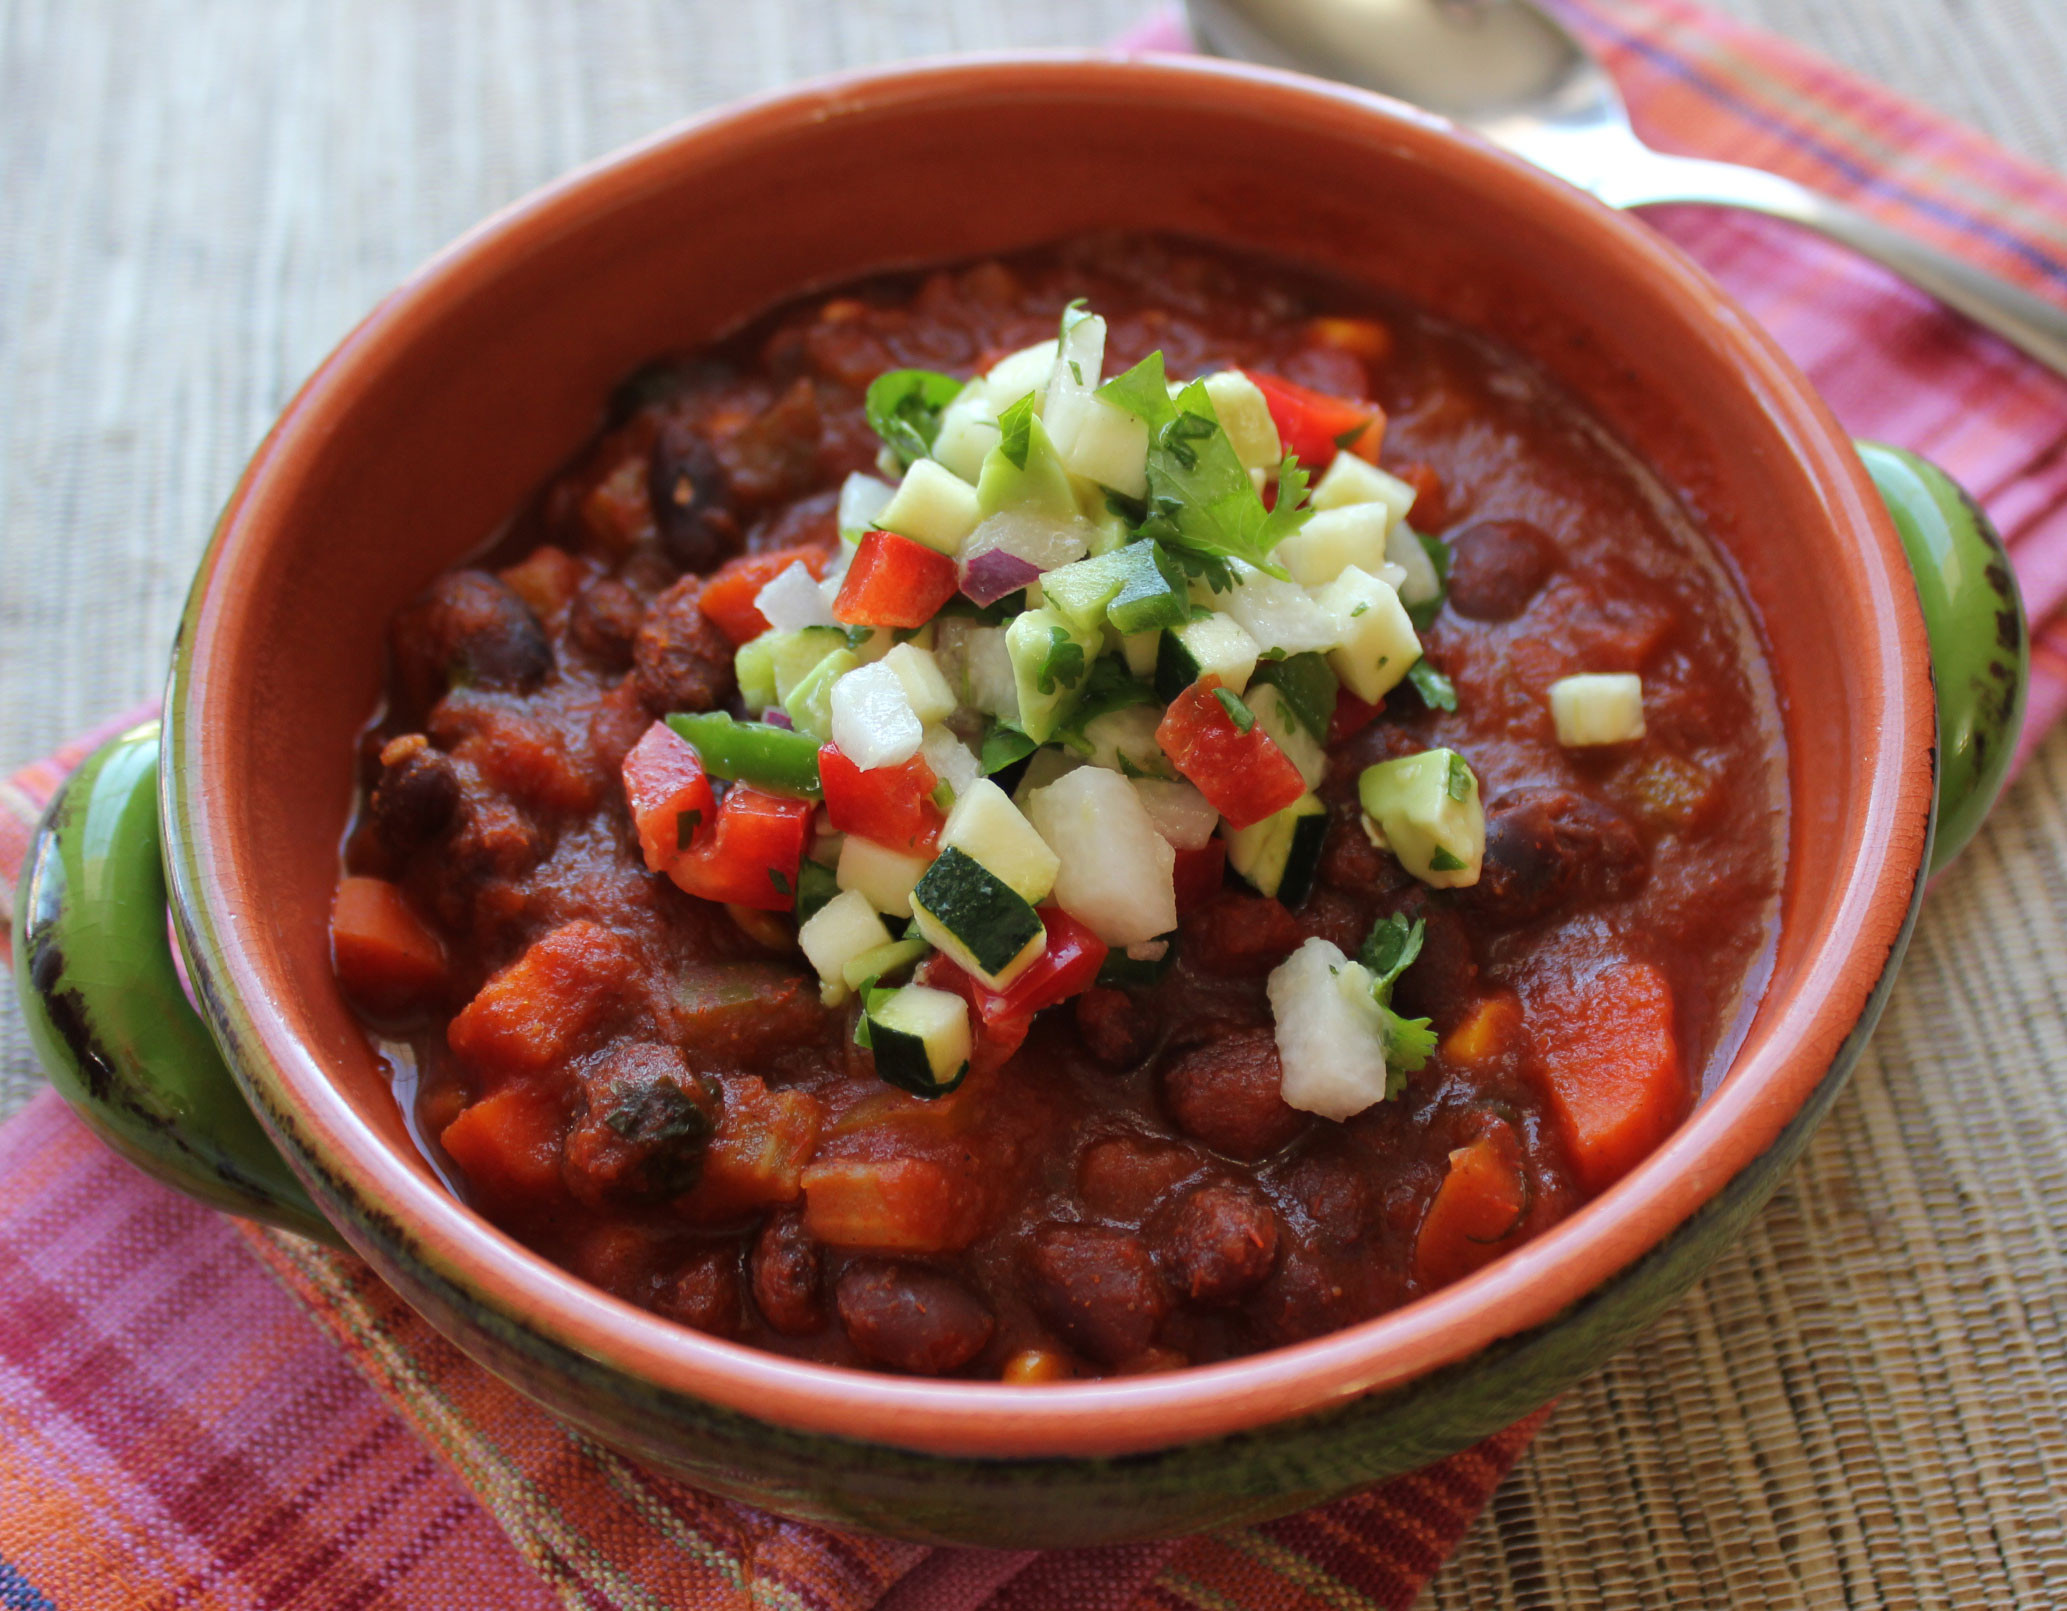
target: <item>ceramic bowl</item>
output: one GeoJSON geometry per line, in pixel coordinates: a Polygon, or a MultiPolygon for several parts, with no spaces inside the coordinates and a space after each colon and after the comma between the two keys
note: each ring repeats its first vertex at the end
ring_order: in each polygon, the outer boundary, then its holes
{"type": "MultiPolygon", "coordinates": [[[[153,800],[155,736],[140,733],[97,758],[52,813],[23,893],[22,983],[38,1047],[93,1121],[133,1158],[217,1202],[346,1243],[459,1347],[572,1423],[714,1490],[796,1515],[933,1540],[1018,1546],[1097,1543],[1205,1528],[1304,1507],[1459,1449],[1538,1407],[1641,1331],[1739,1233],[1828,1109],[1881,1006],[1932,855],[1935,733],[1930,644],[1900,537],[1860,456],[1790,362],[1705,276],[1639,226],[1427,115],[1316,81],[1188,59],[1044,58],[959,61],[848,76],[750,102],[683,125],[561,181],[477,228],[379,306],[309,380],[250,464],[199,571],[169,681],[160,798],[153,800]],[[1114,227],[1162,229],[1264,252],[1393,291],[1520,350],[1555,375],[1656,471],[1720,548],[1759,621],[1785,717],[1793,823],[1773,978],[1726,1079],[1658,1152],[1596,1202],[1482,1272],[1387,1316],[1290,1349],[1155,1377],[1027,1388],[875,1375],[799,1363],[693,1333],[590,1288],[480,1220],[434,1180],[330,971],[326,917],[354,776],[354,736],[380,696],[383,624],[398,605],[481,543],[594,427],[611,386],[653,353],[691,348],[780,300],[872,271],[969,258],[1114,227]],[[157,912],[159,829],[174,916],[206,1031],[181,1003],[157,912]]],[[[1885,454],[1880,471],[1956,622],[2004,607],[1974,579],[1993,557],[1952,491],[1923,466],[1885,454]]],[[[2019,644],[1978,651],[1994,700],[1962,707],[1975,782],[1958,809],[1984,810],[2016,710],[2019,644]]]]}

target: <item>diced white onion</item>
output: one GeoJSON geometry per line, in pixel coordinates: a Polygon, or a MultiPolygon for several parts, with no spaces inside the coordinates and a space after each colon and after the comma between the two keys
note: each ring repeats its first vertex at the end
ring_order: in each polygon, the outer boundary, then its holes
{"type": "Polygon", "coordinates": [[[775,631],[795,631],[810,627],[838,627],[819,582],[800,561],[792,563],[761,589],[753,603],[775,631]]]}
{"type": "Polygon", "coordinates": [[[833,684],[830,701],[832,741],[862,771],[905,762],[918,752],[923,740],[923,727],[896,672],[882,661],[852,670],[833,684]]]}

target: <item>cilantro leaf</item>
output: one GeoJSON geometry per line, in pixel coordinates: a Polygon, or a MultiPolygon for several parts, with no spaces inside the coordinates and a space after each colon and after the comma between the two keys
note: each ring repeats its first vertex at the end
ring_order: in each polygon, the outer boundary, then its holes
{"type": "Polygon", "coordinates": [[[1449,872],[1463,870],[1466,864],[1446,847],[1437,846],[1432,853],[1429,864],[1432,871],[1449,872]]]}
{"type": "Polygon", "coordinates": [[[1454,713],[1458,708],[1456,689],[1452,680],[1423,657],[1408,670],[1407,679],[1429,709],[1454,713]]]}
{"type": "MultiPolygon", "coordinates": [[[[1102,657],[1093,663],[1077,706],[1055,736],[1060,743],[1074,752],[1087,758],[1094,757],[1095,748],[1085,736],[1084,727],[1099,717],[1138,705],[1158,703],[1151,686],[1132,676],[1118,660],[1102,657]]],[[[1123,774],[1127,773],[1128,759],[1123,754],[1118,757],[1123,774]]]]}
{"type": "Polygon", "coordinates": [[[870,384],[865,397],[865,414],[869,424],[890,448],[904,467],[927,455],[939,431],[941,412],[962,390],[965,383],[949,375],[918,369],[887,370],[870,384]]]}
{"type": "Polygon", "coordinates": [[[1031,429],[1034,416],[1035,393],[1029,392],[1000,413],[998,423],[1001,433],[1000,450],[1015,468],[1025,470],[1030,449],[1031,429]]]}
{"type": "Polygon", "coordinates": [[[1425,939],[1425,923],[1419,919],[1410,920],[1402,913],[1395,912],[1374,925],[1359,951],[1359,961],[1374,974],[1374,992],[1382,992],[1381,1003],[1389,1000],[1391,988],[1398,978],[1418,957],[1425,939]]]}
{"type": "Polygon", "coordinates": [[[1065,628],[1059,627],[1050,628],[1050,644],[1036,677],[1037,690],[1043,694],[1053,694],[1059,684],[1072,684],[1082,679],[1086,671],[1086,659],[1084,649],[1065,628]]]}
{"type": "Polygon", "coordinates": [[[1254,727],[1256,719],[1253,713],[1240,697],[1225,687],[1216,687],[1213,691],[1215,698],[1232,722],[1238,734],[1245,735],[1254,727]]]}
{"type": "Polygon", "coordinates": [[[982,740],[979,759],[984,774],[988,777],[1014,765],[1032,755],[1038,746],[1029,735],[1012,723],[997,721],[982,740]]]}
{"type": "Polygon", "coordinates": [[[1452,752],[1446,780],[1446,791],[1451,799],[1460,803],[1470,800],[1475,783],[1475,780],[1469,766],[1461,755],[1452,752]]]}
{"type": "Polygon", "coordinates": [[[1176,409],[1169,396],[1162,352],[1153,352],[1130,369],[1101,385],[1094,395],[1142,420],[1154,432],[1174,417],[1176,409]]]}
{"type": "Polygon", "coordinates": [[[1388,1070],[1388,1097],[1396,1096],[1398,1091],[1393,1082],[1394,1076],[1419,1071],[1435,1050],[1437,1037],[1428,1018],[1408,1019],[1402,1017],[1388,1005],[1381,1007],[1384,1054],[1388,1070]]]}

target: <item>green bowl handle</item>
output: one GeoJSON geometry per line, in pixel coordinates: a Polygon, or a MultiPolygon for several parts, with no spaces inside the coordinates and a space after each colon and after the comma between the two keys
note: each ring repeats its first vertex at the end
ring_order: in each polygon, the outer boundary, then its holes
{"type": "Polygon", "coordinates": [[[2029,683],[2029,632],[2015,573],[2001,538],[1980,505],[1941,469],[1908,450],[1860,439],[1857,449],[1889,510],[1910,562],[1927,626],[1937,701],[1937,814],[1930,871],[1935,874],[1955,858],[1977,831],[2007,778],[2021,732],[2029,683]]]}
{"type": "Polygon", "coordinates": [[[18,890],[15,932],[15,983],[31,1040],[55,1086],[86,1123],[116,1151],[162,1182],[215,1207],[341,1245],[260,1125],[179,983],[168,930],[157,794],[159,727],[154,721],[108,742],[74,773],[51,802],[36,830],[18,890]]]}

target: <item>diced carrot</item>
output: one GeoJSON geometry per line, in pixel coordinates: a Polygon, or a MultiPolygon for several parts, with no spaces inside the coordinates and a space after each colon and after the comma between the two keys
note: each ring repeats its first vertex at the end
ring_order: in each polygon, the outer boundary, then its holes
{"type": "Polygon", "coordinates": [[[811,545],[734,558],[706,580],[697,598],[704,616],[720,628],[736,647],[769,630],[769,623],[753,602],[763,588],[794,563],[802,562],[813,577],[821,577],[830,556],[823,546],[811,545]]]}
{"type": "Polygon", "coordinates": [[[1445,1062],[1472,1069],[1484,1065],[1518,1046],[1522,1021],[1520,1003],[1511,993],[1500,992],[1480,999],[1471,1009],[1469,1015],[1442,1041],[1439,1050],[1445,1062]]]}
{"type": "Polygon", "coordinates": [[[935,1160],[918,1157],[844,1158],[815,1161],[803,1174],[806,1224],[813,1237],[827,1245],[911,1253],[938,1253],[965,1248],[983,1228],[986,1194],[978,1181],[935,1160]]]}
{"type": "Polygon", "coordinates": [[[491,977],[448,1027],[448,1043],[467,1065],[485,1074],[506,1078],[537,1072],[566,1061],[598,1023],[631,993],[639,977],[638,960],[623,939],[589,920],[574,920],[543,935],[517,960],[491,977]]]}
{"type": "Polygon", "coordinates": [[[1531,994],[1529,1027],[1541,1063],[1549,1103],[1561,1129],[1581,1184],[1592,1194],[1605,1190],[1656,1147],[1682,1118],[1689,1099],[1675,1030],[1673,992],[1661,971],[1650,963],[1626,962],[1612,965],[1586,979],[1557,981],[1531,994]]]}
{"type": "Polygon", "coordinates": [[[530,1204],[558,1199],[563,1193],[560,1168],[565,1121],[558,1095],[533,1084],[502,1087],[466,1108],[441,1132],[441,1144],[474,1186],[488,1196],[507,1204],[530,1204]]]}
{"type": "Polygon", "coordinates": [[[1417,1236],[1414,1257],[1416,1278],[1430,1290],[1474,1272],[1503,1252],[1523,1219],[1529,1196],[1520,1145],[1511,1128],[1502,1123],[1471,1143],[1449,1153],[1449,1168],[1425,1214],[1417,1236]]]}
{"type": "Polygon", "coordinates": [[[1068,1357],[1053,1349],[1031,1348],[1020,1350],[1007,1360],[1001,1372],[1001,1380],[1009,1383],[1033,1385],[1068,1379],[1074,1374],[1068,1357]]]}
{"type": "Polygon", "coordinates": [[[1367,318],[1340,316],[1321,316],[1310,319],[1307,326],[1308,337],[1316,344],[1345,350],[1368,363],[1381,362],[1391,354],[1395,342],[1391,329],[1381,321],[1367,318]]]}
{"type": "Polygon", "coordinates": [[[331,925],[334,965],[342,986],[356,1001],[379,1013],[400,1013],[433,1003],[447,983],[446,959],[439,940],[414,913],[400,889],[384,879],[349,876],[340,881],[333,902],[331,925]]]}
{"type": "Polygon", "coordinates": [[[578,560],[555,545],[544,543],[522,561],[499,572],[500,579],[523,599],[541,620],[548,619],[569,604],[589,574],[578,560]]]}
{"type": "Polygon", "coordinates": [[[711,1223],[798,1198],[802,1190],[801,1178],[816,1149],[823,1120],[823,1106],[809,1094],[793,1090],[770,1090],[758,1077],[726,1081],[724,1108],[705,1154],[702,1175],[696,1187],[676,1202],[679,1212],[694,1221],[711,1223]]]}

